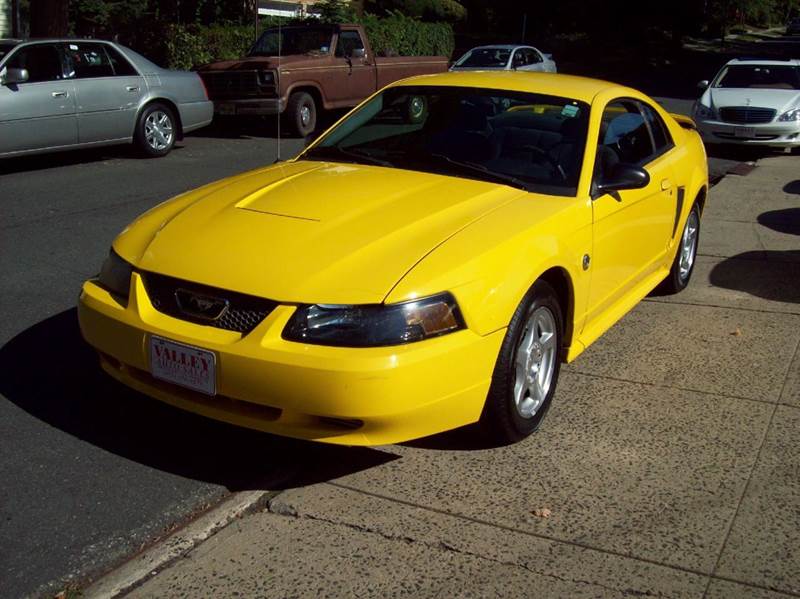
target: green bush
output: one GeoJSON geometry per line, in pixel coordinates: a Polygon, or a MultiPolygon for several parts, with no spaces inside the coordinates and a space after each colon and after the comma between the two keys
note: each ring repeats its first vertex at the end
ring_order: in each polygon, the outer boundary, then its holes
{"type": "Polygon", "coordinates": [[[370,41],[373,51],[382,56],[400,55],[405,56],[443,55],[450,58],[455,46],[453,29],[449,24],[423,22],[406,16],[398,12],[390,12],[387,17],[382,18],[366,13],[361,19],[370,41]]]}
{"type": "MultiPolygon", "coordinates": [[[[215,25],[208,27],[197,25],[167,25],[165,35],[160,37],[161,48],[150,46],[146,54],[159,63],[174,69],[190,69],[217,60],[230,60],[244,56],[254,41],[254,26],[228,25],[215,25]]],[[[453,29],[449,24],[424,22],[405,16],[398,12],[390,12],[386,18],[368,14],[359,19],[365,28],[374,52],[382,56],[400,55],[405,56],[442,55],[450,57],[454,47],[453,29]]],[[[262,19],[259,31],[278,24],[278,19],[262,19]]]]}

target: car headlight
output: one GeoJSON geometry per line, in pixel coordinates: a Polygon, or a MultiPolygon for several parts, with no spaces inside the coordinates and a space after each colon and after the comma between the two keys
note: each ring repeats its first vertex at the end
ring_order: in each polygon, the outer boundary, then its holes
{"type": "Polygon", "coordinates": [[[713,108],[706,106],[698,101],[695,103],[693,112],[697,118],[702,119],[711,119],[716,118],[715,112],[713,108]]]}
{"type": "Polygon", "coordinates": [[[108,256],[103,263],[98,278],[101,285],[113,293],[124,298],[129,296],[130,283],[133,267],[111,249],[108,256]]]}
{"type": "Polygon", "coordinates": [[[276,76],[274,71],[265,71],[261,70],[263,71],[258,71],[259,82],[264,85],[271,85],[275,83],[276,76]]]}
{"type": "Polygon", "coordinates": [[[282,335],[286,340],[322,345],[349,347],[369,347],[399,345],[431,338],[465,328],[465,323],[455,300],[449,292],[434,296],[397,304],[381,305],[308,305],[299,307],[287,324],[282,335]]]}
{"type": "Polygon", "coordinates": [[[778,120],[783,122],[790,121],[800,121],[800,107],[789,110],[780,116],[778,120]]]}

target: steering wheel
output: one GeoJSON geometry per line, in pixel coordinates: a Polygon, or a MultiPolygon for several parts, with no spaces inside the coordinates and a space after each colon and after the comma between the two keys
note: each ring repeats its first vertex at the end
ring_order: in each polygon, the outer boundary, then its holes
{"type": "Polygon", "coordinates": [[[552,168],[559,176],[562,182],[567,182],[567,176],[562,165],[552,156],[547,152],[538,146],[524,145],[522,149],[531,151],[539,156],[543,157],[545,162],[549,163],[552,168]]]}

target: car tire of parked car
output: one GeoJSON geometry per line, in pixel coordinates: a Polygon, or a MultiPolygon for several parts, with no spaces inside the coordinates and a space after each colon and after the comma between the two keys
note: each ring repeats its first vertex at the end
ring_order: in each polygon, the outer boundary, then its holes
{"type": "Polygon", "coordinates": [[[295,134],[304,137],[311,134],[316,129],[317,111],[316,104],[312,96],[306,92],[293,92],[289,98],[286,111],[289,125],[295,134]]]}
{"type": "Polygon", "coordinates": [[[161,103],[153,103],[146,106],[139,115],[134,138],[135,145],[146,157],[159,157],[164,156],[172,150],[175,142],[177,131],[177,121],[173,112],[169,107],[161,103]]]}
{"type": "Polygon", "coordinates": [[[540,280],[533,285],[517,308],[510,322],[500,350],[481,419],[481,424],[485,434],[495,443],[504,444],[514,443],[526,437],[538,429],[551,403],[559,376],[563,338],[563,317],[556,293],[546,281],[540,280]]]}
{"type": "Polygon", "coordinates": [[[686,288],[691,278],[695,264],[700,235],[700,208],[696,201],[688,216],[681,235],[678,241],[678,249],[669,274],[659,286],[658,291],[665,294],[676,294],[686,288]]]}

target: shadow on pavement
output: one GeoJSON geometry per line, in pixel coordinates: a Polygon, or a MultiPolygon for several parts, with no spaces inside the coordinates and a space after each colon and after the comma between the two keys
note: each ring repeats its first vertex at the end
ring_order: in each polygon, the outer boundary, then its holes
{"type": "Polygon", "coordinates": [[[785,193],[794,194],[800,195],[800,180],[796,180],[788,183],[784,186],[783,190],[785,193]]]}
{"type": "Polygon", "coordinates": [[[130,390],[110,378],[100,369],[94,352],[81,338],[74,308],[51,317],[22,332],[0,349],[0,393],[23,410],[52,426],[106,451],[153,468],[191,479],[221,485],[232,491],[251,489],[275,490],[308,485],[329,480],[384,464],[399,457],[386,451],[325,445],[280,437],[225,424],[178,410],[130,390]]]}
{"type": "Polygon", "coordinates": [[[800,286],[797,282],[800,278],[800,251],[755,251],[744,253],[728,258],[714,266],[709,276],[710,283],[714,286],[747,293],[767,300],[791,303],[800,303],[800,286]]]}
{"type": "Polygon", "coordinates": [[[757,217],[759,224],[779,232],[789,234],[800,235],[800,208],[789,208],[785,209],[764,212],[757,217]]]}
{"type": "MultiPolygon", "coordinates": [[[[0,175],[7,174],[40,170],[120,159],[148,159],[137,155],[134,148],[129,145],[120,145],[97,148],[81,149],[59,152],[46,153],[0,160],[0,175]]],[[[174,151],[180,150],[180,146],[176,144],[174,151]]]]}

